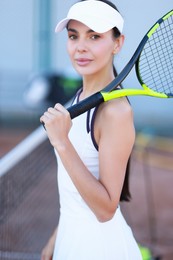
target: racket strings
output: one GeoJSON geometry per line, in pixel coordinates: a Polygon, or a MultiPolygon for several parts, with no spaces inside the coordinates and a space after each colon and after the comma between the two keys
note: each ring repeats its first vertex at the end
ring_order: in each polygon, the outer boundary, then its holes
{"type": "Polygon", "coordinates": [[[140,56],[139,61],[138,68],[141,80],[145,84],[151,89],[157,92],[162,93],[168,94],[173,94],[173,14],[168,19],[164,20],[157,29],[150,37],[145,46],[140,56]]]}

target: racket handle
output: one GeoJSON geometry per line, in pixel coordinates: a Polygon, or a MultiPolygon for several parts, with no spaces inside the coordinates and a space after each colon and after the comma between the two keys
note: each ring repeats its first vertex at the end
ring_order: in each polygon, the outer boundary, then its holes
{"type": "Polygon", "coordinates": [[[72,119],[82,114],[83,113],[84,113],[90,109],[97,106],[103,102],[104,100],[102,94],[99,92],[96,93],[89,97],[72,106],[66,109],[69,111],[71,118],[72,119]]]}
{"type": "MultiPolygon", "coordinates": [[[[69,111],[71,119],[72,119],[87,111],[92,108],[97,106],[103,102],[104,100],[104,99],[101,93],[99,92],[96,93],[89,97],[74,105],[66,109],[69,111]]],[[[45,126],[43,122],[41,122],[44,128],[45,130],[45,126]]]]}

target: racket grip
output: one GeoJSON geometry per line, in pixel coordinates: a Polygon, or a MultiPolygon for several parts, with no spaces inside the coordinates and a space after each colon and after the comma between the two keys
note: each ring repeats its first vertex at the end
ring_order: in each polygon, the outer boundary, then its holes
{"type": "Polygon", "coordinates": [[[89,97],[72,106],[66,109],[69,111],[71,118],[72,119],[84,113],[90,109],[97,106],[103,102],[104,100],[102,94],[99,92],[96,93],[89,97]]]}
{"type": "MultiPolygon", "coordinates": [[[[68,108],[67,109],[70,114],[71,119],[72,119],[78,116],[92,108],[97,106],[103,102],[104,102],[104,99],[101,93],[99,91],[91,96],[68,108]]],[[[44,128],[45,130],[45,126],[43,122],[41,122],[44,128]]]]}

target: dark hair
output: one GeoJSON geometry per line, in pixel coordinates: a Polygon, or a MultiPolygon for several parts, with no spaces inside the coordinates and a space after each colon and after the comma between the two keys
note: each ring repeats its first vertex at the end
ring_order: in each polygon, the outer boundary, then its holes
{"type": "MultiPolygon", "coordinates": [[[[120,201],[130,201],[131,197],[131,195],[129,189],[129,183],[130,167],[130,155],[127,163],[125,177],[122,190],[120,198],[120,201]]],[[[109,5],[117,11],[119,12],[119,11],[115,5],[110,1],[106,0],[96,0],[99,1],[103,2],[109,5]]],[[[121,34],[119,30],[115,27],[113,29],[113,36],[116,38],[118,38],[121,34]]],[[[117,76],[117,72],[115,67],[113,64],[113,70],[115,78],[117,76]]],[[[81,0],[80,2],[84,1],[88,1],[86,0],[81,0]]],[[[121,84],[120,86],[122,88],[123,88],[121,84]]]]}
{"type": "MultiPolygon", "coordinates": [[[[130,201],[131,196],[130,194],[129,187],[129,183],[130,167],[130,156],[127,163],[125,177],[122,190],[120,198],[120,201],[130,201]]],[[[109,5],[117,11],[119,12],[119,11],[115,5],[110,1],[106,0],[99,0],[97,1],[101,1],[109,5]]],[[[119,30],[115,27],[113,29],[113,36],[116,38],[118,38],[121,34],[119,30]]],[[[117,76],[117,72],[115,67],[113,64],[113,70],[115,78],[117,76]]],[[[121,84],[121,88],[123,88],[122,86],[121,84]]]]}

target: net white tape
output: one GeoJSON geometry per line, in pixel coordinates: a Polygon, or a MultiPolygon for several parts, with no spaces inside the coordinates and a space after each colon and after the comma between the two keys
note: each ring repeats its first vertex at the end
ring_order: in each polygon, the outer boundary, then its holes
{"type": "Polygon", "coordinates": [[[41,125],[39,128],[38,128],[25,139],[19,144],[0,160],[0,177],[1,177],[15,165],[26,156],[30,153],[40,144],[45,140],[46,140],[47,136],[45,131],[41,125]],[[33,141],[34,139],[34,143],[33,141]]]}

